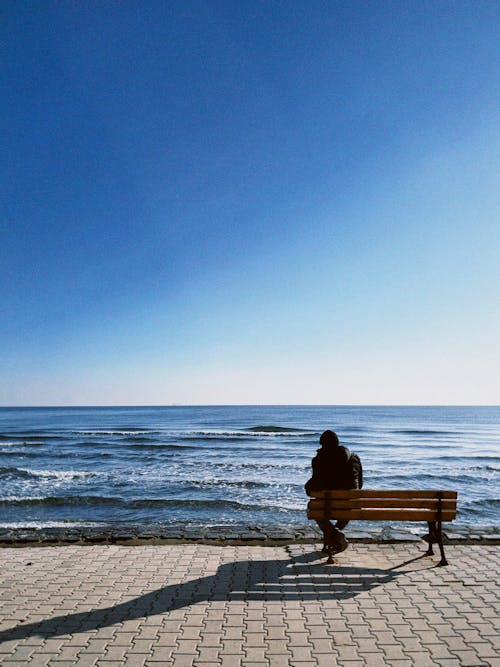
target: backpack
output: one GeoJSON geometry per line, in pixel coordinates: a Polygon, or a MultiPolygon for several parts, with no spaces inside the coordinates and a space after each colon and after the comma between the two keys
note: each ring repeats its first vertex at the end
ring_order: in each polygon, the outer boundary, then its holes
{"type": "Polygon", "coordinates": [[[305,486],[305,490],[308,495],[314,490],[333,489],[361,489],[363,484],[362,466],[360,458],[357,454],[351,453],[349,457],[346,461],[341,462],[337,460],[333,462],[334,468],[330,467],[331,463],[325,467],[319,464],[318,458],[327,465],[329,463],[325,456],[318,453],[318,455],[313,461],[313,477],[306,482],[305,486]]]}

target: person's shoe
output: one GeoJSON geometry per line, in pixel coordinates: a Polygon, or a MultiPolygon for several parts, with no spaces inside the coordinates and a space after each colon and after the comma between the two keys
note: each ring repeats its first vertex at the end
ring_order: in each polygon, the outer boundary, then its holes
{"type": "Polygon", "coordinates": [[[438,536],[436,531],[431,531],[431,532],[424,535],[423,535],[421,539],[429,543],[437,543],[438,541],[438,536]]]}
{"type": "Polygon", "coordinates": [[[335,553],[339,553],[347,549],[349,543],[345,536],[342,532],[339,531],[339,533],[335,538],[334,542],[333,542],[335,550],[335,553]]]}

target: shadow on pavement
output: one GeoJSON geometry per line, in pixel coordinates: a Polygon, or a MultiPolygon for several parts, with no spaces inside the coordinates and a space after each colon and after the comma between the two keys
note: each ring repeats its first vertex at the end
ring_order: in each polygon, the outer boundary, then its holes
{"type": "Polygon", "coordinates": [[[399,569],[423,557],[418,557],[389,569],[328,565],[318,561],[318,553],[312,552],[304,555],[293,556],[288,560],[252,560],[238,561],[222,564],[214,575],[199,578],[179,584],[169,585],[114,606],[54,617],[34,623],[28,623],[0,632],[0,641],[18,640],[33,636],[46,638],[95,630],[129,620],[165,613],[204,601],[244,601],[255,600],[270,601],[311,600],[346,600],[393,580],[410,571],[399,569]]]}

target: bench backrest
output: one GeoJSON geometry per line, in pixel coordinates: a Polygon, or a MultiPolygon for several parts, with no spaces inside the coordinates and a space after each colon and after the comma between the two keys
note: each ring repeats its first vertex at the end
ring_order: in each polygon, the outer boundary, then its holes
{"type": "Polygon", "coordinates": [[[452,521],[456,516],[457,492],[445,490],[403,490],[399,489],[391,490],[355,489],[357,490],[329,490],[311,492],[311,499],[308,504],[308,519],[374,520],[417,521],[452,521]]]}

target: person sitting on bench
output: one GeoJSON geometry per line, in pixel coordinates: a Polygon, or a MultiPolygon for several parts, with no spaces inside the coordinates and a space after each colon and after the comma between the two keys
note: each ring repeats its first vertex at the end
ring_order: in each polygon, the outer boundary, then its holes
{"type": "MultiPolygon", "coordinates": [[[[340,445],[337,434],[330,430],[326,430],[321,436],[319,441],[321,446],[312,460],[312,477],[306,483],[304,489],[309,496],[312,491],[329,490],[340,490],[361,489],[363,484],[362,466],[359,456],[351,452],[347,447],[340,445]]],[[[348,525],[348,520],[338,520],[334,527],[329,520],[316,520],[323,533],[324,539],[324,552],[328,546],[333,547],[336,553],[343,551],[347,548],[348,542],[342,530],[348,525]]]]}

